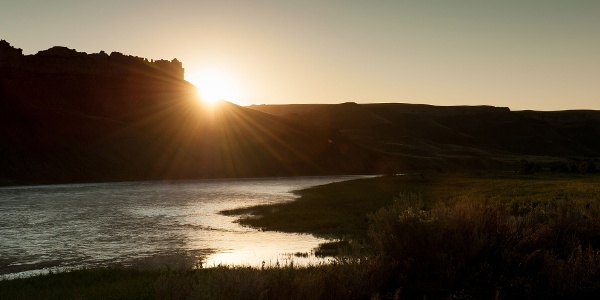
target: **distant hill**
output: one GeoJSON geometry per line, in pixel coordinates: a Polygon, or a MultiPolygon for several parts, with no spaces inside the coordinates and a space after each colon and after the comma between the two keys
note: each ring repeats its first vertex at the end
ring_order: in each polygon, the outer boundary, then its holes
{"type": "Polygon", "coordinates": [[[590,159],[597,160],[600,156],[600,111],[582,110],[548,112],[534,111],[512,111],[507,108],[484,106],[450,106],[446,107],[415,104],[389,103],[381,104],[365,104],[346,103],[337,105],[324,104],[290,105],[255,105],[250,108],[285,118],[301,119],[319,126],[335,128],[344,137],[359,145],[376,152],[401,157],[407,162],[416,162],[416,167],[443,169],[452,169],[468,167],[499,167],[512,165],[523,159],[539,162],[548,162],[590,159]]]}
{"type": "Polygon", "coordinates": [[[394,173],[428,170],[445,171],[488,168],[511,168],[522,159],[544,162],[600,157],[600,112],[594,111],[535,112],[531,111],[514,112],[509,109],[485,106],[465,107],[445,107],[411,104],[265,105],[242,107],[225,102],[213,109],[202,106],[197,98],[195,87],[184,80],[184,69],[177,59],[155,61],[119,53],[85,53],[63,47],[55,47],[28,56],[5,41],[0,41],[0,184],[11,184],[199,178],[394,173]]]}

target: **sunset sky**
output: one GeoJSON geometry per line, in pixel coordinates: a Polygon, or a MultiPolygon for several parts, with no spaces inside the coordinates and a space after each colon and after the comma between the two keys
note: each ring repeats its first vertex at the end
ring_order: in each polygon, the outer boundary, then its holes
{"type": "Polygon", "coordinates": [[[188,80],[198,84],[200,89],[219,86],[215,94],[239,104],[374,102],[422,103],[436,105],[483,105],[506,106],[514,110],[600,109],[600,0],[527,0],[353,1],[204,1],[182,0],[160,1],[0,0],[0,38],[30,54],[58,45],[90,53],[115,51],[153,59],[177,59],[183,62],[188,80]]]}

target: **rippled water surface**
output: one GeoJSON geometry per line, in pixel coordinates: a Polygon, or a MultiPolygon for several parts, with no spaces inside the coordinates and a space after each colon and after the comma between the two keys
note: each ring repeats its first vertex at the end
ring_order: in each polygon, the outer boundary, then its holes
{"type": "Polygon", "coordinates": [[[222,264],[253,265],[272,264],[319,262],[313,255],[307,258],[290,255],[297,252],[308,253],[324,240],[305,235],[258,231],[235,223],[236,217],[219,214],[222,210],[255,205],[291,201],[296,198],[291,191],[327,183],[352,179],[357,177],[343,176],[339,177],[317,177],[191,181],[166,183],[152,182],[102,183],[12,187],[0,188],[0,274],[26,275],[46,270],[111,265],[132,265],[140,263],[176,264],[184,262],[207,266],[222,264]]]}

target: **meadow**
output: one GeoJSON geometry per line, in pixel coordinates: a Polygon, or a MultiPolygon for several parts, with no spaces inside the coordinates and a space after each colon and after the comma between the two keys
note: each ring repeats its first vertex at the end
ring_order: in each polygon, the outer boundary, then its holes
{"type": "Polygon", "coordinates": [[[222,213],[242,216],[239,223],[267,230],[308,233],[330,238],[333,242],[321,246],[316,253],[336,255],[334,263],[300,268],[293,265],[268,265],[258,268],[231,266],[189,270],[181,269],[160,270],[108,269],[83,270],[18,279],[0,281],[0,299],[353,299],[472,298],[591,298],[600,295],[600,176],[593,174],[584,175],[544,173],[525,175],[508,172],[453,173],[388,176],[335,183],[298,191],[299,199],[290,203],[234,209],[222,213]]]}

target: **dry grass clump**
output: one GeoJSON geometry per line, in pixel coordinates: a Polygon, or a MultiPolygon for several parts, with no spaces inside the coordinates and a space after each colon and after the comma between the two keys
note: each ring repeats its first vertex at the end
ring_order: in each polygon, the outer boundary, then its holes
{"type": "Polygon", "coordinates": [[[274,266],[260,269],[224,266],[181,273],[166,274],[158,279],[155,285],[157,299],[369,299],[372,295],[372,291],[365,275],[369,272],[365,272],[366,262],[354,261],[350,262],[339,261],[330,265],[325,265],[303,268],[299,268],[292,265],[282,266],[274,266]]]}
{"type": "Polygon", "coordinates": [[[370,215],[371,225],[369,232],[375,258],[386,279],[382,287],[389,292],[402,288],[408,293],[439,296],[470,294],[477,297],[496,297],[499,293],[511,296],[526,295],[548,296],[560,294],[597,293],[600,289],[600,210],[597,203],[574,202],[566,199],[535,203],[466,199],[449,202],[426,203],[419,194],[405,193],[396,198],[394,204],[370,215]]]}

